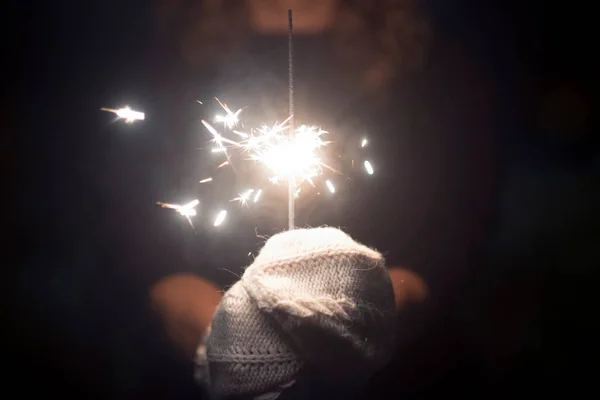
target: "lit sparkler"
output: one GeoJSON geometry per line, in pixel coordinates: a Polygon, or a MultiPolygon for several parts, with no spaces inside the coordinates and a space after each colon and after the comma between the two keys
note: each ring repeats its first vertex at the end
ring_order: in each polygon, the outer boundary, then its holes
{"type": "Polygon", "coordinates": [[[271,171],[271,179],[277,181],[284,179],[296,179],[296,185],[308,180],[313,185],[312,179],[320,175],[324,165],[317,151],[327,143],[320,137],[328,132],[319,128],[302,125],[292,135],[277,133],[271,131],[265,132],[257,140],[260,144],[255,143],[248,145],[247,149],[250,153],[250,159],[261,163],[271,171]]]}
{"type": "MultiPolygon", "coordinates": [[[[228,165],[235,167],[240,157],[233,157],[234,153],[241,155],[244,160],[254,162],[262,166],[265,171],[265,179],[275,184],[286,180],[288,184],[288,214],[289,228],[293,229],[295,224],[294,217],[295,200],[300,194],[303,184],[307,182],[313,186],[317,186],[317,179],[324,175],[326,170],[338,173],[324,162],[329,158],[325,148],[330,142],[323,140],[328,132],[318,127],[306,125],[296,126],[294,119],[294,84],[292,52],[292,12],[288,12],[289,26],[288,43],[289,49],[288,59],[289,75],[289,117],[280,123],[266,124],[256,129],[244,129],[240,118],[244,107],[233,111],[223,102],[215,97],[215,99],[225,113],[217,115],[213,118],[214,124],[222,124],[222,133],[209,122],[202,119],[202,123],[212,137],[211,141],[214,146],[209,150],[217,156],[221,153],[227,158],[216,167],[219,169],[228,165]]],[[[248,206],[250,202],[257,203],[261,198],[264,191],[260,188],[246,190],[230,201],[237,201],[243,206],[248,206]]],[[[196,215],[195,208],[199,202],[195,200],[183,206],[165,203],[157,203],[163,207],[173,209],[186,217],[191,224],[190,217],[196,215]]],[[[126,108],[117,110],[103,109],[115,113],[129,123],[144,118],[143,114],[126,108]]],[[[213,223],[214,227],[222,226],[227,216],[227,209],[219,211],[213,223]]],[[[335,194],[336,188],[332,180],[326,178],[324,185],[330,193],[335,194]]],[[[363,164],[367,174],[372,175],[374,170],[370,162],[365,160],[363,164]]],[[[364,148],[369,144],[367,138],[361,138],[360,147],[364,148]]],[[[198,182],[202,184],[214,181],[212,177],[206,177],[198,182]]]]}
{"type": "Polygon", "coordinates": [[[101,108],[102,112],[103,111],[111,112],[115,114],[120,118],[124,119],[126,123],[132,123],[138,120],[144,120],[146,115],[142,112],[132,110],[130,107],[127,106],[119,109],[101,108]]]}

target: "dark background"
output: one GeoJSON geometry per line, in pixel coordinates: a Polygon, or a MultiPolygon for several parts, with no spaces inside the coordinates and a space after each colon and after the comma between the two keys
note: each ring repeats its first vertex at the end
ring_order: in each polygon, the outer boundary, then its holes
{"type": "MultiPolygon", "coordinates": [[[[372,397],[462,395],[493,397],[552,393],[565,387],[572,395],[591,384],[586,359],[594,316],[591,273],[599,260],[597,245],[600,235],[600,151],[596,120],[594,13],[581,1],[562,2],[553,7],[546,2],[421,1],[435,31],[436,45],[424,71],[394,97],[387,111],[369,113],[367,104],[337,113],[336,118],[368,125],[374,139],[372,158],[379,159],[380,173],[368,181],[356,177],[344,199],[321,200],[304,210],[299,224],[343,225],[353,236],[386,252],[390,263],[416,271],[431,286],[429,301],[400,315],[403,334],[396,358],[368,387],[372,397]],[[422,131],[410,133],[413,116],[423,112],[422,131]]],[[[35,392],[91,398],[197,398],[201,391],[193,384],[191,365],[178,357],[149,308],[147,290],[157,280],[173,272],[191,271],[226,286],[236,279],[224,268],[237,272],[250,262],[246,254],[261,247],[253,227],[268,235],[286,225],[277,199],[255,217],[234,216],[231,224],[216,233],[200,227],[194,236],[185,221],[155,207],[154,201],[178,201],[194,194],[194,148],[200,143],[198,123],[204,112],[194,100],[222,94],[222,83],[185,66],[168,40],[157,33],[152,6],[143,1],[107,2],[20,2],[4,6],[2,141],[3,196],[7,253],[5,289],[10,340],[5,343],[19,393],[35,392]],[[99,107],[124,105],[145,111],[147,120],[133,125],[114,123],[99,107]]],[[[312,62],[305,60],[301,38],[297,53],[299,81],[312,62]]],[[[272,72],[285,83],[285,62],[272,72]]]]}

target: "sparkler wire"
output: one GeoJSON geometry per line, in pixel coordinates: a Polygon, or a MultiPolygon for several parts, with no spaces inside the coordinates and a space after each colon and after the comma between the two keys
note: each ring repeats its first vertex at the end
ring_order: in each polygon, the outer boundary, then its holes
{"type": "MultiPolygon", "coordinates": [[[[288,11],[288,63],[289,85],[289,129],[290,135],[294,135],[294,91],[293,56],[293,26],[292,11],[290,8],[288,11]]],[[[289,231],[295,228],[295,194],[296,184],[294,176],[290,175],[288,185],[288,219],[289,231]]]]}

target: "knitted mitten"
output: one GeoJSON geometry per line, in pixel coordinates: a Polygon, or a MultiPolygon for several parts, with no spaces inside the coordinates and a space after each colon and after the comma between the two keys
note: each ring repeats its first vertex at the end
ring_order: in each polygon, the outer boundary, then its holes
{"type": "Polygon", "coordinates": [[[252,265],[247,268],[241,279],[226,292],[213,318],[211,331],[206,343],[210,389],[218,396],[254,396],[261,399],[274,398],[284,389],[291,386],[307,372],[312,376],[319,376],[324,382],[342,387],[361,383],[386,363],[393,349],[395,325],[395,308],[393,288],[381,254],[354,241],[342,231],[332,228],[293,230],[278,234],[269,239],[252,265]]]}

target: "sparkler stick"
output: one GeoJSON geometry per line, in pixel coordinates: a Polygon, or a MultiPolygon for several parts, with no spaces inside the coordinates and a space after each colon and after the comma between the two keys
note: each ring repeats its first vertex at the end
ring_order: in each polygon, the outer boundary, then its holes
{"type": "MultiPolygon", "coordinates": [[[[288,9],[288,55],[289,101],[289,129],[290,135],[294,135],[294,92],[293,59],[293,25],[292,10],[288,9]]],[[[288,219],[289,231],[295,228],[295,194],[296,184],[294,175],[290,175],[288,179],[288,219]]]]}

